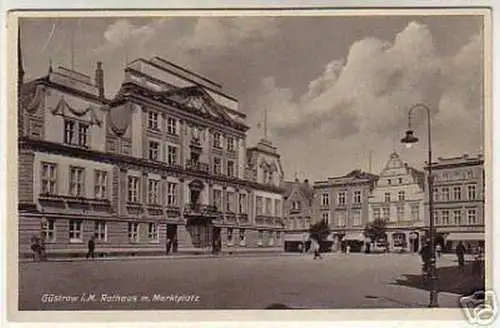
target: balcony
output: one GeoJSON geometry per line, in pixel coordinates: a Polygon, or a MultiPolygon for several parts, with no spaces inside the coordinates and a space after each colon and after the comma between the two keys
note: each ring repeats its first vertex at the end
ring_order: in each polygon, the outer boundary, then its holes
{"type": "Polygon", "coordinates": [[[176,217],[180,216],[180,208],[176,206],[168,205],[167,204],[166,211],[167,217],[176,217]]]}
{"type": "Polygon", "coordinates": [[[206,163],[201,162],[192,160],[193,159],[188,159],[186,162],[186,169],[191,171],[207,173],[209,172],[209,165],[206,163]]]}
{"type": "Polygon", "coordinates": [[[239,223],[242,224],[249,224],[250,222],[248,216],[249,215],[245,213],[241,213],[238,215],[239,223]]]}
{"type": "Polygon", "coordinates": [[[191,203],[187,203],[184,208],[184,215],[190,217],[188,216],[199,217],[217,217],[221,215],[221,213],[217,208],[216,206],[203,204],[191,203]]]}
{"type": "Polygon", "coordinates": [[[255,219],[256,224],[259,225],[274,225],[275,223],[276,222],[274,217],[266,215],[257,215],[255,219]]]}

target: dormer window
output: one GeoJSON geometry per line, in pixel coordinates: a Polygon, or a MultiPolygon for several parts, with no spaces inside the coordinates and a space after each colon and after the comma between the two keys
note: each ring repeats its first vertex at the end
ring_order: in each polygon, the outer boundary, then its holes
{"type": "Polygon", "coordinates": [[[65,144],[81,146],[82,147],[88,147],[88,142],[89,124],[82,122],[77,122],[73,120],[66,119],[64,122],[64,142],[65,144]]]}

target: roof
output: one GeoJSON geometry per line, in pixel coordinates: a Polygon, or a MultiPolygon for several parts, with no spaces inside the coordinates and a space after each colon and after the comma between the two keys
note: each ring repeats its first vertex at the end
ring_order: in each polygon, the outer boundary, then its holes
{"type": "Polygon", "coordinates": [[[296,190],[301,193],[304,197],[305,198],[311,202],[312,202],[313,198],[314,192],[312,187],[307,180],[303,181],[299,181],[297,178],[295,181],[284,181],[283,184],[285,191],[284,198],[288,198],[293,192],[295,190],[296,190]]]}
{"type": "Polygon", "coordinates": [[[425,190],[425,182],[426,176],[425,172],[420,171],[410,166],[405,163],[405,166],[415,182],[424,190],[425,190]]]}

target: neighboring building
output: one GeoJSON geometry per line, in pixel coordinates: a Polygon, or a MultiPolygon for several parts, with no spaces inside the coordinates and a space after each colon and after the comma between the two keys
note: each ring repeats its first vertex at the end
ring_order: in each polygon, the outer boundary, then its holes
{"type": "Polygon", "coordinates": [[[94,233],[97,237],[97,251],[105,253],[145,254],[165,252],[167,238],[173,240],[173,250],[205,251],[212,248],[219,239],[223,248],[241,252],[253,248],[282,249],[283,205],[281,185],[283,174],[277,149],[264,139],[255,147],[247,150],[245,116],[239,108],[239,101],[223,92],[222,86],[157,57],[150,60],[138,59],[129,64],[125,71],[125,78],[116,96],[111,100],[105,98],[102,66],[98,64],[95,78],[64,68],[50,69],[49,75],[21,85],[19,109],[19,253],[29,253],[30,236],[43,229],[48,253],[77,254],[85,252],[86,242],[94,233]]]}
{"type": "MultiPolygon", "coordinates": [[[[447,251],[453,249],[460,240],[470,249],[480,245],[484,247],[485,229],[484,200],[485,202],[484,160],[482,155],[474,156],[464,155],[459,157],[445,158],[439,157],[437,162],[432,163],[433,176],[434,220],[439,240],[447,251]]],[[[425,212],[428,213],[428,207],[425,212]]]]}
{"type": "Polygon", "coordinates": [[[378,177],[375,175],[357,170],[355,170],[344,176],[328,178],[327,180],[315,182],[313,186],[314,191],[313,204],[314,221],[326,220],[329,224],[332,233],[334,250],[339,250],[339,243],[341,240],[350,241],[358,241],[360,245],[365,239],[363,232],[369,218],[368,200],[370,193],[374,187],[378,177]]]}
{"type": "Polygon", "coordinates": [[[313,189],[308,180],[301,181],[297,179],[293,181],[284,181],[284,187],[285,191],[284,198],[284,206],[285,234],[285,250],[291,251],[299,249],[299,243],[305,248],[305,243],[308,238],[308,231],[311,223],[312,217],[313,189]]]}
{"type": "Polygon", "coordinates": [[[370,221],[377,219],[383,219],[387,221],[387,234],[389,246],[389,250],[400,250],[416,252],[420,249],[424,235],[425,174],[409,166],[401,160],[398,154],[393,151],[385,167],[380,174],[379,178],[369,200],[370,214],[370,221]]]}

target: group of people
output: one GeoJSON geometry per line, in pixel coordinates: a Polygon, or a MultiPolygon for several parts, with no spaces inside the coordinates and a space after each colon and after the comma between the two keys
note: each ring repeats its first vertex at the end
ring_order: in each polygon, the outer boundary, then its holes
{"type": "MultiPolygon", "coordinates": [[[[427,239],[425,244],[420,251],[420,253],[423,263],[423,271],[428,274],[430,265],[433,258],[432,253],[431,241],[427,239]]],[[[459,241],[455,249],[455,253],[457,257],[458,267],[459,271],[463,272],[465,267],[465,254],[468,252],[462,241],[459,241]]],[[[481,269],[481,262],[483,259],[483,251],[481,247],[478,247],[476,252],[474,266],[473,271],[475,272],[481,269]]],[[[438,258],[441,256],[442,248],[441,244],[437,244],[434,249],[435,253],[434,258],[438,258]]]]}

